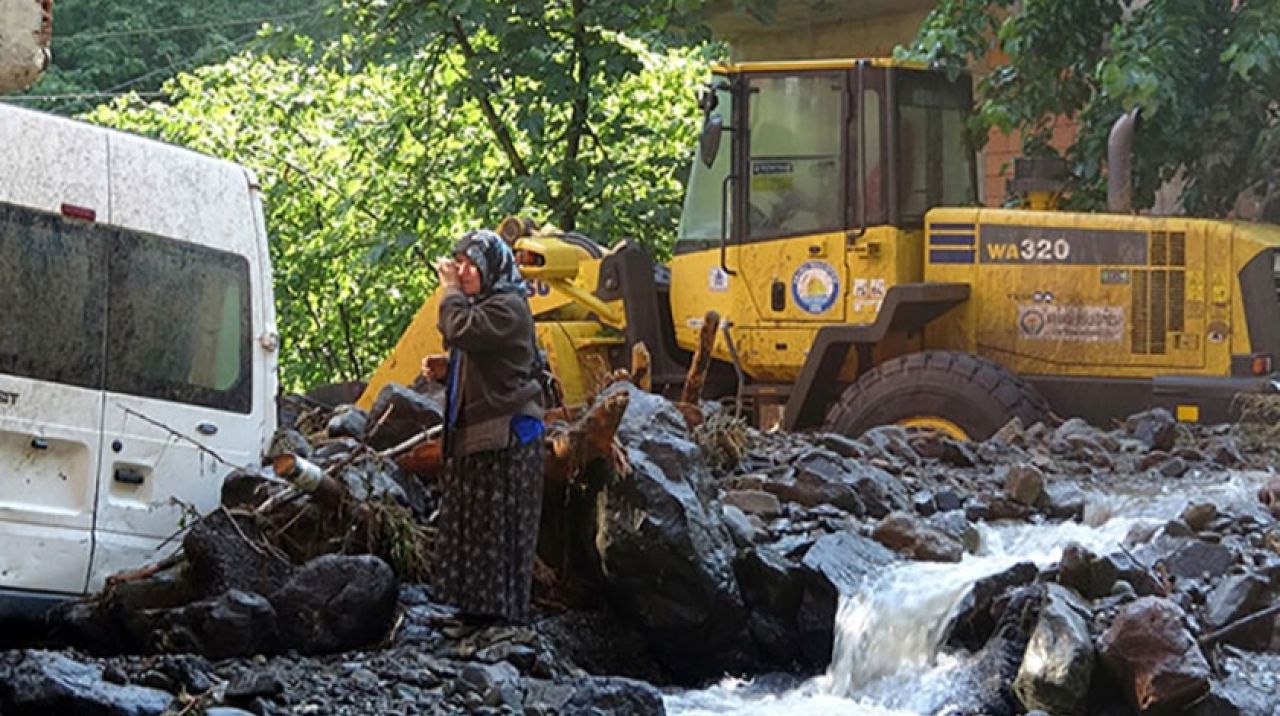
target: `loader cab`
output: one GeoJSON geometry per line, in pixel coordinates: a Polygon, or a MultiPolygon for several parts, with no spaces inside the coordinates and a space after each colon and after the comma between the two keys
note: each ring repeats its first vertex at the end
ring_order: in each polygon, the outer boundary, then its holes
{"type": "Polygon", "coordinates": [[[922,279],[922,223],[926,210],[940,205],[969,206],[976,203],[976,158],[965,129],[972,98],[968,76],[952,78],[919,65],[888,60],[842,60],[717,66],[700,102],[705,114],[703,134],[691,173],[673,263],[672,309],[681,346],[693,346],[699,318],[710,308],[729,318],[743,335],[742,367],[753,379],[784,383],[794,380],[816,329],[825,324],[873,322],[889,287],[922,279]]]}

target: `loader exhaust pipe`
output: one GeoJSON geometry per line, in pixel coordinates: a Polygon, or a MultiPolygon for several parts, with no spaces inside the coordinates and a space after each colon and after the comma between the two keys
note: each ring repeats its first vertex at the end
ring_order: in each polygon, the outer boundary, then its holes
{"type": "Polygon", "coordinates": [[[1130,214],[1133,210],[1132,147],[1134,136],[1140,124],[1141,108],[1137,106],[1117,119],[1109,134],[1107,155],[1108,168],[1108,212],[1113,213],[1130,214]]]}

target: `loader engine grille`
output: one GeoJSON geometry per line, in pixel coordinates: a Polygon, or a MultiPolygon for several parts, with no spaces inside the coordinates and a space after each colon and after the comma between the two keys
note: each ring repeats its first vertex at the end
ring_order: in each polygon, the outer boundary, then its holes
{"type": "Polygon", "coordinates": [[[1170,333],[1182,333],[1185,323],[1185,290],[1186,232],[1152,232],[1149,236],[1149,268],[1135,270],[1132,279],[1131,334],[1132,352],[1136,354],[1162,355],[1167,352],[1170,333]]]}

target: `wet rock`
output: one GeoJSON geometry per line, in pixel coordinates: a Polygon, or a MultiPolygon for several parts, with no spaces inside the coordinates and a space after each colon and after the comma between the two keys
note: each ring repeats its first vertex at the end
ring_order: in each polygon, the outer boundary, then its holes
{"type": "Polygon", "coordinates": [[[170,693],[140,686],[123,686],[104,681],[99,667],[78,662],[58,653],[42,651],[8,653],[0,662],[0,712],[18,714],[67,714],[71,716],[157,716],[166,712],[174,700],[170,693]]]}
{"type": "Polygon", "coordinates": [[[609,386],[602,394],[602,398],[622,390],[630,395],[628,405],[618,429],[618,435],[626,445],[635,444],[644,440],[647,435],[662,434],[687,435],[689,431],[684,417],[672,402],[661,396],[641,390],[628,381],[622,381],[609,386]]]}
{"type": "Polygon", "coordinates": [[[866,457],[866,448],[856,440],[843,435],[832,433],[822,433],[817,440],[818,444],[843,457],[858,460],[866,457]]]}
{"type": "Polygon", "coordinates": [[[277,640],[276,613],[270,602],[260,595],[236,590],[229,590],[214,599],[199,601],[166,612],[158,619],[155,633],[152,638],[152,647],[167,651],[198,653],[216,659],[275,652],[281,647],[277,640]]]}
{"type": "Polygon", "coordinates": [[[1226,573],[1236,561],[1238,555],[1229,547],[1222,544],[1214,544],[1196,539],[1189,539],[1184,542],[1171,554],[1161,561],[1169,574],[1184,579],[1199,578],[1207,575],[1212,578],[1220,577],[1226,573]]]}
{"type": "Polygon", "coordinates": [[[1103,634],[1099,642],[1099,649],[1103,663],[1114,680],[1126,693],[1133,705],[1141,712],[1175,710],[1191,704],[1210,690],[1209,668],[1195,640],[1184,625],[1185,614],[1169,600],[1152,597],[1144,597],[1121,608],[1114,621],[1103,634]]]}
{"type": "Polygon", "coordinates": [[[965,551],[972,553],[978,552],[981,547],[982,538],[977,529],[967,520],[961,511],[951,511],[934,515],[925,519],[925,524],[932,528],[942,532],[956,540],[962,545],[965,551]]]}
{"type": "Polygon", "coordinates": [[[1078,714],[1083,712],[1093,672],[1095,653],[1087,622],[1091,615],[1089,608],[1072,591],[1057,585],[1050,585],[1014,683],[1014,692],[1027,709],[1041,709],[1052,714],[1078,714]]]}
{"type": "Polygon", "coordinates": [[[1162,476],[1170,478],[1176,478],[1181,477],[1188,471],[1189,467],[1184,459],[1177,457],[1173,457],[1161,464],[1158,470],[1162,476]]]}
{"type": "Polygon", "coordinates": [[[1001,612],[990,639],[967,668],[958,674],[949,693],[947,713],[964,714],[982,714],[986,716],[1015,716],[1024,712],[1013,691],[1013,685],[1022,663],[1046,593],[1044,585],[1030,585],[1013,589],[1002,599],[1007,605],[1001,612]]]}
{"type": "Polygon", "coordinates": [[[944,641],[947,646],[975,652],[981,649],[992,635],[1007,603],[1005,596],[1013,588],[1029,584],[1035,580],[1038,574],[1038,569],[1033,562],[1022,562],[1003,572],[977,580],[957,605],[948,618],[944,641]]]}
{"type": "Polygon", "coordinates": [[[1218,517],[1218,511],[1215,505],[1211,503],[1199,503],[1190,505],[1183,511],[1181,518],[1193,531],[1198,532],[1204,531],[1218,517]]]}
{"type": "MultiPolygon", "coordinates": [[[[1225,577],[1208,595],[1205,606],[1205,620],[1212,629],[1220,629],[1269,605],[1272,597],[1270,581],[1255,574],[1247,573],[1225,577]]],[[[1245,648],[1264,650],[1270,648],[1274,637],[1277,633],[1277,618],[1260,620],[1234,634],[1226,641],[1245,648]]]]}
{"type": "Polygon", "coordinates": [[[947,533],[931,528],[906,512],[894,512],[883,519],[873,530],[872,538],[889,548],[912,559],[947,562],[959,562],[963,555],[964,549],[960,542],[947,533]]]}
{"type": "Polygon", "coordinates": [[[748,628],[753,638],[772,663],[786,665],[803,662],[803,650],[796,623],[798,612],[804,592],[806,573],[800,565],[765,546],[744,552],[735,562],[734,568],[741,588],[744,600],[749,609],[748,628]]]}
{"type": "Polygon", "coordinates": [[[1086,502],[1085,494],[1078,486],[1069,482],[1058,482],[1045,485],[1042,503],[1042,510],[1049,518],[1067,520],[1078,520],[1083,519],[1086,502]]]}
{"type": "Polygon", "coordinates": [[[595,677],[571,682],[555,682],[539,680],[530,680],[525,683],[524,704],[524,713],[529,716],[550,716],[560,714],[567,714],[635,716],[662,716],[665,712],[660,693],[651,686],[642,682],[616,677],[595,677]]]}
{"type": "Polygon", "coordinates": [[[1141,443],[1149,450],[1171,451],[1175,444],[1177,436],[1177,424],[1172,415],[1165,408],[1157,408],[1128,417],[1125,426],[1130,436],[1141,443]]]}
{"type": "Polygon", "coordinates": [[[1280,519],[1280,477],[1271,477],[1264,486],[1259,489],[1258,498],[1261,503],[1270,513],[1275,518],[1280,519]]]}
{"type": "Polygon", "coordinates": [[[1027,520],[1033,513],[1033,509],[1022,503],[1001,495],[995,495],[987,498],[986,503],[986,514],[984,519],[992,521],[1009,520],[1027,520]]]}
{"type": "Polygon", "coordinates": [[[781,505],[777,497],[767,492],[760,490],[731,490],[722,494],[721,499],[726,504],[737,508],[748,514],[754,514],[766,518],[777,517],[781,512],[781,505]]]}
{"type": "Polygon", "coordinates": [[[893,553],[875,541],[850,532],[839,532],[819,538],[804,555],[802,565],[806,571],[804,582],[805,586],[797,616],[797,624],[803,644],[804,656],[812,662],[822,662],[831,658],[832,634],[839,596],[855,594],[865,580],[876,575],[896,559],[893,553]]]}
{"type": "MultiPolygon", "coordinates": [[[[744,607],[730,566],[734,551],[728,530],[719,522],[719,510],[711,513],[695,489],[691,471],[666,473],[650,456],[650,441],[643,442],[644,449],[632,447],[626,451],[632,471],[628,477],[605,487],[594,540],[602,574],[617,609],[647,635],[657,654],[695,679],[707,671],[720,672],[734,655],[745,621],[744,607]]],[[[681,470],[680,464],[671,464],[672,470],[681,470]]]]}
{"type": "Polygon", "coordinates": [[[443,419],[442,402],[435,398],[395,383],[390,383],[379,393],[368,415],[369,432],[365,441],[376,450],[385,450],[412,438],[422,431],[440,424],[443,419]]]}
{"type": "Polygon", "coordinates": [[[1165,592],[1164,586],[1156,577],[1152,570],[1140,563],[1131,555],[1121,551],[1106,555],[1103,559],[1109,564],[1108,571],[1114,567],[1117,583],[1122,582],[1129,585],[1138,596],[1163,596],[1165,592]]]}
{"type": "Polygon", "coordinates": [[[967,445],[936,431],[927,431],[909,436],[909,444],[916,454],[925,459],[936,460],[945,464],[957,467],[974,467],[978,461],[972,449],[967,445]]]}
{"type": "Polygon", "coordinates": [[[908,466],[915,467],[921,465],[921,458],[911,446],[908,432],[899,426],[890,425],[873,428],[865,432],[860,438],[862,442],[868,445],[868,457],[878,457],[898,471],[908,466]]]}
{"type": "Polygon", "coordinates": [[[1036,505],[1040,500],[1043,493],[1045,480],[1042,472],[1032,465],[1022,464],[1009,467],[1006,473],[1004,481],[1004,489],[1006,494],[1015,501],[1028,507],[1036,505]]]}
{"type": "Polygon", "coordinates": [[[825,504],[829,504],[856,515],[866,514],[866,507],[853,486],[846,481],[847,471],[843,459],[823,451],[815,451],[796,461],[793,472],[786,478],[766,483],[764,488],[781,499],[809,507],[825,504]]]}
{"type": "Polygon", "coordinates": [[[309,562],[286,584],[269,598],[276,611],[280,635],[288,647],[304,653],[325,653],[356,648],[381,640],[389,630],[396,606],[398,583],[390,567],[379,558],[369,555],[350,556],[324,555],[309,562]]]}
{"type": "Polygon", "coordinates": [[[351,406],[345,406],[333,414],[327,425],[327,430],[329,438],[352,438],[361,441],[364,437],[368,422],[368,415],[364,410],[351,406]]]}
{"type": "Polygon", "coordinates": [[[1058,567],[1058,583],[1073,590],[1088,599],[1096,599],[1110,594],[1119,576],[1117,566],[1108,559],[1101,558],[1077,543],[1071,543],[1065,547],[1058,567]]]}
{"type": "Polygon", "coordinates": [[[1210,439],[1202,445],[1202,451],[1208,459],[1219,466],[1232,467],[1242,464],[1244,459],[1235,440],[1228,436],[1218,436],[1210,439]]]}

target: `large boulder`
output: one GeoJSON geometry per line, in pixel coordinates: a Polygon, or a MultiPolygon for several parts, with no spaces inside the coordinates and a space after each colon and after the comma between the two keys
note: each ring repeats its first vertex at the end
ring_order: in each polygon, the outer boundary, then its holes
{"type": "MultiPolygon", "coordinates": [[[[805,587],[806,571],[802,566],[767,546],[760,546],[743,551],[735,561],[734,568],[745,602],[749,610],[748,628],[753,638],[771,663],[786,666],[803,662],[802,644],[796,622],[805,587]]],[[[820,662],[809,666],[822,666],[820,662]]]]}
{"type": "Polygon", "coordinates": [[[802,565],[806,569],[805,584],[797,617],[797,624],[802,642],[804,657],[810,661],[818,661],[830,658],[833,641],[833,630],[840,597],[855,595],[866,581],[881,573],[884,568],[896,560],[893,553],[876,542],[851,532],[837,532],[818,539],[803,556],[802,565]]]}
{"type": "Polygon", "coordinates": [[[944,643],[951,648],[961,648],[973,652],[980,650],[994,633],[1008,602],[1007,595],[1013,588],[1029,584],[1037,578],[1038,570],[1033,562],[1021,562],[1006,570],[977,580],[952,611],[945,629],[944,643]]]}
{"type": "Polygon", "coordinates": [[[275,610],[267,599],[259,595],[230,589],[217,598],[194,602],[183,607],[162,612],[158,618],[150,647],[163,651],[201,654],[216,659],[276,652],[282,647],[277,637],[275,610]]]}
{"type": "Polygon", "coordinates": [[[395,383],[389,383],[378,395],[369,413],[368,420],[369,429],[365,441],[376,450],[384,450],[399,444],[442,422],[443,418],[443,408],[440,400],[395,383]]]}
{"type": "Polygon", "coordinates": [[[1014,692],[1027,710],[1040,710],[1053,714],[1080,714],[1084,712],[1094,666],[1095,652],[1089,629],[1090,608],[1075,593],[1059,585],[1051,584],[1030,638],[1014,683],[1014,692]]]}
{"type": "Polygon", "coordinates": [[[347,556],[325,555],[308,562],[282,587],[270,595],[270,601],[276,612],[279,631],[284,644],[303,653],[325,653],[353,649],[380,641],[390,629],[397,602],[398,582],[390,566],[380,559],[370,555],[347,556]]]}
{"type": "MultiPolygon", "coordinates": [[[[1206,623],[1213,629],[1220,629],[1268,606],[1273,598],[1269,580],[1252,573],[1229,576],[1219,582],[1207,596],[1205,608],[1206,623]]],[[[1240,629],[1225,640],[1230,643],[1247,648],[1265,650],[1271,647],[1275,638],[1280,635],[1280,617],[1257,619],[1250,626],[1240,629]]]]}
{"type": "Polygon", "coordinates": [[[1156,408],[1152,410],[1130,416],[1126,421],[1125,427],[1129,435],[1140,442],[1149,450],[1159,450],[1167,452],[1173,449],[1177,438],[1177,423],[1169,411],[1163,408],[1156,408]]]}
{"type": "Polygon", "coordinates": [[[1095,599],[1108,595],[1117,581],[1119,572],[1117,565],[1109,559],[1099,557],[1081,545],[1073,542],[1065,546],[1058,568],[1058,582],[1063,585],[1090,599],[1095,599]]]}
{"type": "Polygon", "coordinates": [[[694,677],[719,673],[733,648],[739,646],[746,616],[731,565],[734,553],[730,535],[720,520],[720,512],[700,496],[696,446],[673,435],[657,434],[626,450],[632,473],[606,486],[599,500],[594,543],[602,574],[617,609],[636,624],[662,659],[694,677]]]}
{"type": "Polygon", "coordinates": [[[1103,663],[1114,680],[1126,693],[1132,704],[1142,713],[1171,711],[1185,707],[1205,695],[1210,689],[1209,667],[1195,640],[1184,625],[1185,614],[1172,602],[1158,597],[1144,597],[1122,607],[1113,622],[1103,634],[1098,644],[1103,663]]]}
{"type": "Polygon", "coordinates": [[[0,658],[0,712],[17,716],[32,714],[64,714],[68,716],[158,716],[169,710],[174,698],[167,692],[139,686],[113,684],[102,680],[102,668],[75,661],[62,654],[42,651],[13,652],[0,658]]]}
{"type": "Polygon", "coordinates": [[[926,524],[922,521],[905,512],[894,512],[884,518],[873,530],[871,537],[881,544],[911,559],[946,562],[959,562],[963,556],[964,548],[960,541],[949,534],[926,524]]]}

